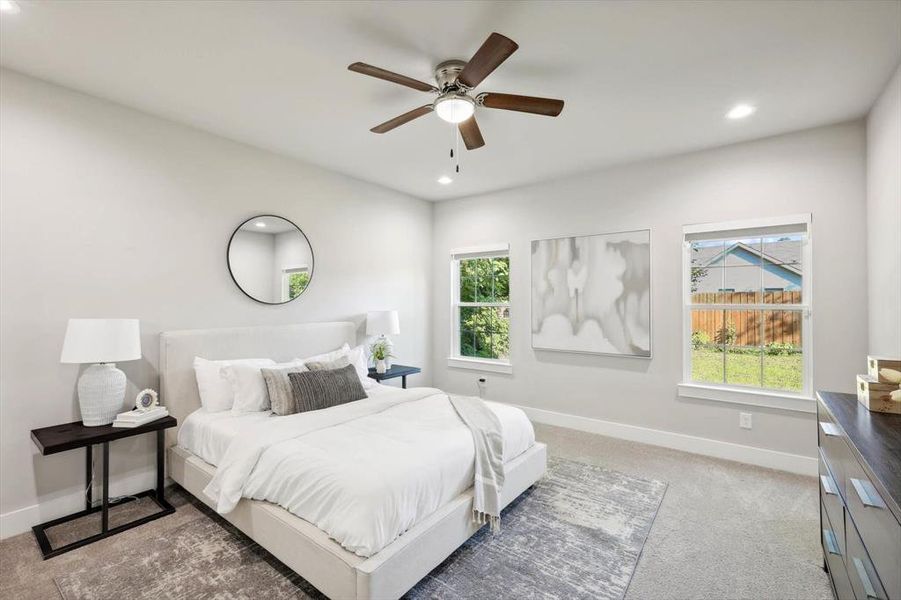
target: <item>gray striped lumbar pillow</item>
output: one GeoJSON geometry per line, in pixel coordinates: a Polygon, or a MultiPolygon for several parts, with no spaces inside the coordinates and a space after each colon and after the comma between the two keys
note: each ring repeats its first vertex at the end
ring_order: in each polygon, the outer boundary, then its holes
{"type": "Polygon", "coordinates": [[[301,372],[287,374],[290,380],[297,412],[302,412],[322,409],[362,399],[367,398],[353,365],[348,365],[339,369],[301,372]]]}
{"type": "Polygon", "coordinates": [[[279,367],[267,368],[262,368],[261,372],[267,388],[272,412],[279,416],[294,414],[300,411],[295,402],[291,383],[288,377],[289,373],[299,373],[309,371],[303,363],[298,363],[279,367]]]}

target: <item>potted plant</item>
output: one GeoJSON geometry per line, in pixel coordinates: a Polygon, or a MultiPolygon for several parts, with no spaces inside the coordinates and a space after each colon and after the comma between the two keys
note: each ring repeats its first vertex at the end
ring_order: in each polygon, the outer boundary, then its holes
{"type": "Polygon", "coordinates": [[[375,363],[376,373],[383,374],[388,370],[387,362],[392,355],[391,350],[391,345],[385,340],[379,340],[374,343],[370,347],[372,358],[375,363]]]}

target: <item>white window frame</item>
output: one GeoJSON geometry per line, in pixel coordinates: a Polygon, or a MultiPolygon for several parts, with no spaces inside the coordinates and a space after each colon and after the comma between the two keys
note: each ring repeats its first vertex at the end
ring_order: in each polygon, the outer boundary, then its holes
{"type": "MultiPolygon", "coordinates": [[[[683,315],[683,380],[678,386],[679,396],[737,404],[759,406],[808,413],[816,413],[816,405],[813,395],[813,347],[812,304],[813,300],[812,237],[812,219],[810,214],[683,226],[682,293],[683,315]],[[784,310],[796,310],[802,314],[802,352],[803,386],[799,393],[731,384],[718,384],[692,381],[691,311],[692,307],[690,283],[691,263],[691,245],[687,238],[693,235],[711,233],[721,234],[723,238],[756,236],[755,230],[774,228],[789,228],[802,225],[806,230],[805,240],[802,244],[802,303],[788,307],[776,304],[784,310]]],[[[773,310],[774,304],[743,304],[738,308],[750,310],[773,310]]],[[[704,308],[729,310],[737,308],[735,304],[705,304],[704,308]]]]}
{"type": "MultiPolygon", "coordinates": [[[[460,302],[459,264],[461,260],[468,260],[482,258],[494,258],[509,257],[509,243],[495,243],[451,250],[450,257],[450,313],[451,319],[449,353],[447,361],[449,367],[482,371],[511,374],[513,368],[511,360],[469,357],[460,355],[460,333],[459,328],[461,307],[505,307],[510,308],[512,304],[512,297],[505,303],[460,302]]],[[[511,312],[511,339],[512,337],[512,310],[511,312]]],[[[512,355],[512,343],[510,350],[512,355]]]]}

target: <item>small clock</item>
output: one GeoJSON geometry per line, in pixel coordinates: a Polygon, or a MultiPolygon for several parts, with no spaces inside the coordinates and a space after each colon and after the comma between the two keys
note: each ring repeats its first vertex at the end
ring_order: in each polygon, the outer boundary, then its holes
{"type": "Polygon", "coordinates": [[[135,402],[136,410],[145,411],[158,406],[159,404],[158,395],[156,391],[152,389],[143,389],[137,396],[135,402]]]}

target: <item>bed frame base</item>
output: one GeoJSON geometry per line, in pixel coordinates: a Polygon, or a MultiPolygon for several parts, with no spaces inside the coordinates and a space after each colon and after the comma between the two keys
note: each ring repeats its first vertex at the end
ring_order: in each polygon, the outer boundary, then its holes
{"type": "MultiPolygon", "coordinates": [[[[312,524],[269,502],[246,499],[242,499],[233,511],[223,517],[330,598],[338,600],[367,600],[399,598],[423,578],[482,527],[471,520],[472,488],[459,496],[416,525],[372,557],[364,558],[347,551],[312,524]]],[[[545,472],[547,456],[545,444],[537,443],[523,454],[507,463],[502,501],[505,506],[541,479],[545,472]]],[[[215,473],[216,468],[179,446],[168,449],[168,475],[202,502],[212,507],[211,501],[202,492],[215,473]]]]}

